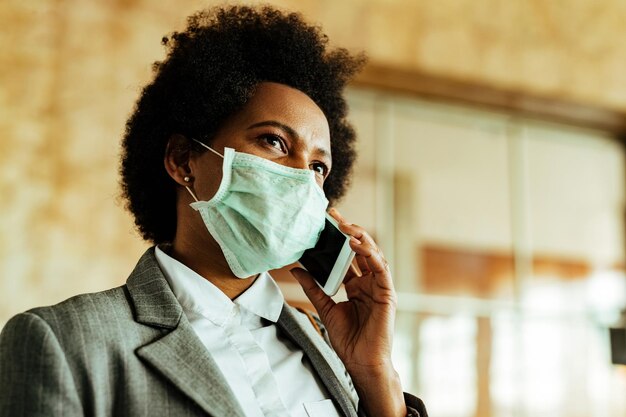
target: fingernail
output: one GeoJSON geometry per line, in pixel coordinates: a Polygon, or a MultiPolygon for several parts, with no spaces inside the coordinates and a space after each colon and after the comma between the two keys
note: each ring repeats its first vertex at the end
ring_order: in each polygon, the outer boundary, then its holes
{"type": "Polygon", "coordinates": [[[361,242],[357,239],[355,237],[351,237],[350,240],[355,243],[357,244],[361,244],[361,242]]]}

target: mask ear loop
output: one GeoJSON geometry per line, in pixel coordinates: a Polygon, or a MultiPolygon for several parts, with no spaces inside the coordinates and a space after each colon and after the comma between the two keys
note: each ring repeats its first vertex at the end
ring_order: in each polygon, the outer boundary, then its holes
{"type": "MultiPolygon", "coordinates": [[[[209,150],[223,159],[225,157],[224,156],[207,145],[200,141],[193,138],[191,138],[191,139],[199,144],[209,150]]],[[[199,201],[195,194],[194,193],[190,188],[190,187],[186,185],[185,187],[186,189],[195,201],[197,202],[199,201]]]]}
{"type": "Polygon", "coordinates": [[[190,188],[190,187],[186,185],[185,187],[186,189],[195,201],[197,202],[199,201],[195,194],[193,192],[190,188]]]}
{"type": "Polygon", "coordinates": [[[215,154],[219,156],[220,156],[223,160],[224,156],[212,148],[202,142],[192,138],[192,140],[196,142],[202,146],[209,150],[215,154]]]}

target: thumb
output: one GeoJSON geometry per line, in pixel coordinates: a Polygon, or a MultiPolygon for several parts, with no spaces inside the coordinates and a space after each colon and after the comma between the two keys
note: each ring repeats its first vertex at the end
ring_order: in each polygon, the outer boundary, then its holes
{"type": "Polygon", "coordinates": [[[335,304],[331,297],[324,293],[322,289],[318,285],[310,273],[302,268],[295,267],[295,268],[290,269],[290,272],[299,283],[303,289],[305,293],[319,314],[323,322],[326,316],[329,311],[335,304]]]}

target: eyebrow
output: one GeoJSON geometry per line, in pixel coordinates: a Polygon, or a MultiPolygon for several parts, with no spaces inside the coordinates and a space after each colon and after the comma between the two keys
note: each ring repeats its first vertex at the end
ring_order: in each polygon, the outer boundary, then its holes
{"type": "MultiPolygon", "coordinates": [[[[264,121],[253,124],[246,129],[249,130],[257,127],[268,126],[276,127],[286,132],[290,136],[297,140],[301,140],[301,138],[295,130],[289,126],[274,120],[267,120],[269,121],[264,121]]],[[[320,154],[324,157],[331,161],[332,161],[331,155],[329,151],[324,148],[320,147],[316,147],[315,152],[320,154]]]]}

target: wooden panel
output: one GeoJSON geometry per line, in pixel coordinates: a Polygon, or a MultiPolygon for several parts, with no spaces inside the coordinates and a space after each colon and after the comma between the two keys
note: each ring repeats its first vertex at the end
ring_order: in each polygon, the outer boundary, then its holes
{"type": "Polygon", "coordinates": [[[407,70],[379,64],[369,64],[354,82],[354,85],[381,89],[435,99],[465,103],[518,114],[522,116],[564,123],[572,125],[605,130],[620,136],[626,132],[626,113],[599,106],[560,99],[552,97],[535,95],[527,92],[495,87],[477,82],[460,81],[455,79],[428,74],[414,70],[407,70]]]}
{"type": "Polygon", "coordinates": [[[426,246],[421,249],[422,269],[422,280],[421,287],[425,293],[444,295],[464,295],[482,297],[491,296],[497,292],[506,296],[513,296],[513,285],[514,267],[512,255],[504,253],[503,254],[442,247],[426,246]]]}
{"type": "MultiPolygon", "coordinates": [[[[514,261],[512,253],[501,253],[436,246],[425,246],[421,249],[422,269],[422,280],[421,287],[424,293],[442,295],[461,295],[481,297],[512,297],[514,289],[514,261]]],[[[547,277],[567,280],[587,278],[591,272],[591,267],[586,260],[561,258],[542,254],[536,254],[533,260],[533,276],[538,277],[547,277]]]]}
{"type": "Polygon", "coordinates": [[[582,260],[568,260],[555,258],[546,256],[539,255],[534,257],[533,262],[533,272],[535,276],[551,276],[563,279],[579,279],[588,277],[591,272],[591,266],[586,262],[582,260]]]}

